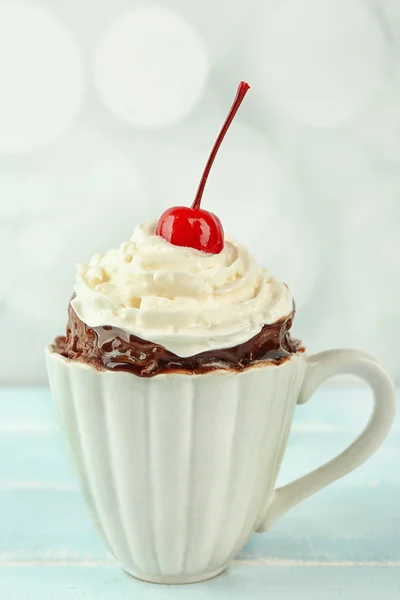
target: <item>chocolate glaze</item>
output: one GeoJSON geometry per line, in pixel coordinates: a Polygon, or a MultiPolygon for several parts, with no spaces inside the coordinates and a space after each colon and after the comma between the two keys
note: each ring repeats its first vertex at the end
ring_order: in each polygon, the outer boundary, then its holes
{"type": "Polygon", "coordinates": [[[278,364],[285,362],[293,353],[305,351],[300,341],[292,339],[289,333],[291,327],[295,310],[285,318],[269,325],[265,325],[259,333],[248,341],[233,347],[204,352],[190,357],[180,357],[161,346],[133,335],[121,329],[110,326],[90,327],[80,320],[70,304],[66,336],[58,336],[52,345],[53,351],[69,359],[83,362],[101,370],[126,371],[142,377],[150,377],[162,373],[181,372],[191,374],[197,374],[219,369],[229,370],[239,372],[257,363],[266,362],[278,364]]]}

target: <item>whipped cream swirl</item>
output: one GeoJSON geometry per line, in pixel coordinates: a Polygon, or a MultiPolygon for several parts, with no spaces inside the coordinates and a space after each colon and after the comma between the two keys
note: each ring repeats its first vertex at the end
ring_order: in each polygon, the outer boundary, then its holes
{"type": "Polygon", "coordinates": [[[181,357],[192,356],[202,352],[236,346],[248,340],[260,332],[264,325],[274,323],[292,312],[292,296],[286,285],[277,281],[255,262],[244,247],[228,237],[220,254],[207,254],[191,248],[174,246],[155,234],[155,222],[136,227],[130,241],[102,255],[95,255],[88,264],[78,264],[75,287],[76,295],[71,303],[79,318],[90,327],[113,326],[160,345],[181,357]]]}

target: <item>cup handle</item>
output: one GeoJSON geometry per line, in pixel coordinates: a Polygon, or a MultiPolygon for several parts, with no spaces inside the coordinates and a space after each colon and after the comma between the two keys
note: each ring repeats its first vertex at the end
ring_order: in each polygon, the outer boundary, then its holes
{"type": "Polygon", "coordinates": [[[362,432],[349,447],[327,463],[294,481],[275,490],[262,512],[256,528],[257,532],[261,533],[269,529],[274,522],[291,508],[311,495],[357,468],[373,454],[382,443],[388,434],[396,414],[396,398],[394,386],[390,378],[379,364],[370,356],[362,352],[354,350],[330,350],[311,356],[307,360],[307,367],[305,376],[298,400],[299,405],[305,403],[324,380],[339,374],[351,374],[357,376],[366,381],[373,391],[373,410],[368,423],[362,432]]]}

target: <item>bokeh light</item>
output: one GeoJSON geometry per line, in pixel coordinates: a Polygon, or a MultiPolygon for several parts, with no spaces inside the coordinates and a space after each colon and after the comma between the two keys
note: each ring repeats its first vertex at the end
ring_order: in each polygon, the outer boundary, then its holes
{"type": "Polygon", "coordinates": [[[46,146],[66,131],[81,108],[83,96],[83,66],[76,42],[63,24],[41,7],[18,0],[6,0],[0,4],[0,152],[15,153],[30,151],[46,146]]]}
{"type": "Polygon", "coordinates": [[[148,7],[135,8],[118,16],[110,25],[100,39],[95,58],[95,67],[97,87],[105,103],[114,114],[138,128],[152,128],[168,126],[179,121],[189,114],[199,101],[204,90],[208,72],[208,60],[206,48],[202,39],[191,25],[178,14],[163,7],[152,6],[148,7]]]}
{"type": "Polygon", "coordinates": [[[388,62],[388,46],[383,32],[366,5],[360,0],[302,0],[282,0],[271,7],[266,20],[259,24],[258,35],[253,41],[252,52],[254,62],[261,81],[265,87],[265,92],[277,108],[296,120],[316,126],[334,125],[350,118],[366,103],[383,75],[388,62]]]}

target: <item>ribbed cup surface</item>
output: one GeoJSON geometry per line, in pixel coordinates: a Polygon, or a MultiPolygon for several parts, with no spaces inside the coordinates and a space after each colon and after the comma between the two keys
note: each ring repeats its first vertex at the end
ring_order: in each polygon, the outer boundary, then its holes
{"type": "Polygon", "coordinates": [[[305,368],[304,357],[297,356],[280,366],[255,367],[239,374],[220,371],[196,376],[173,374],[144,379],[125,372],[101,372],[80,363],[67,360],[49,352],[47,358],[51,388],[69,443],[82,487],[99,532],[110,551],[126,570],[142,578],[156,581],[177,582],[203,578],[221,568],[246,544],[273,489],[282,458],[305,368]]]}

